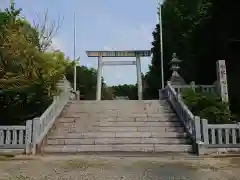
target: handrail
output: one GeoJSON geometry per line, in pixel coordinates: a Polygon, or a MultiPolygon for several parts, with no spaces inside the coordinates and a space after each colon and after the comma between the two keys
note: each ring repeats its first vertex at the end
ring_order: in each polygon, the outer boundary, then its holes
{"type": "Polygon", "coordinates": [[[170,82],[168,82],[166,87],[167,93],[167,98],[170,104],[173,108],[184,126],[187,132],[190,136],[192,139],[196,141],[201,140],[200,127],[200,118],[196,116],[195,117],[192,113],[184,103],[181,98],[180,96],[171,85],[170,82]]]}
{"type": "Polygon", "coordinates": [[[178,93],[182,92],[182,90],[188,88],[197,89],[197,88],[201,89],[202,92],[216,92],[216,86],[214,85],[198,85],[192,84],[190,85],[171,85],[172,88],[174,88],[174,90],[178,93]]]}
{"type": "Polygon", "coordinates": [[[60,89],[62,89],[62,91],[59,96],[54,96],[54,99],[52,103],[45,111],[40,117],[34,119],[33,122],[33,146],[32,153],[35,154],[36,154],[36,150],[38,146],[40,146],[47,134],[52,127],[54,125],[55,121],[62,111],[64,107],[68,102],[70,98],[71,94],[70,90],[69,92],[69,87],[70,87],[69,84],[65,83],[63,84],[66,85],[60,89]]]}

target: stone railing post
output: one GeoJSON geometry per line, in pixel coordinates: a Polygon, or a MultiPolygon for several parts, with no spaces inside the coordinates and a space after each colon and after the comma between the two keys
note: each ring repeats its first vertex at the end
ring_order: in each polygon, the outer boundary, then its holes
{"type": "Polygon", "coordinates": [[[25,152],[26,154],[30,154],[31,152],[32,138],[32,125],[33,121],[32,120],[28,120],[26,123],[26,127],[25,142],[25,147],[26,151],[25,152]]]}
{"type": "Polygon", "coordinates": [[[208,127],[208,121],[205,119],[203,119],[201,120],[202,126],[203,140],[204,144],[209,144],[209,140],[208,127]]]}
{"type": "Polygon", "coordinates": [[[195,142],[197,142],[202,140],[201,131],[201,121],[200,117],[196,116],[194,117],[195,129],[195,142]]]}
{"type": "Polygon", "coordinates": [[[204,145],[203,138],[204,135],[202,133],[203,131],[200,117],[199,116],[195,116],[194,118],[195,130],[195,141],[193,145],[194,148],[198,155],[200,155],[204,154],[205,149],[204,145]]]}
{"type": "Polygon", "coordinates": [[[191,87],[193,91],[195,91],[196,85],[195,86],[195,81],[192,81],[190,84],[191,87]]]}
{"type": "Polygon", "coordinates": [[[40,118],[34,118],[33,121],[33,132],[32,147],[32,154],[35,155],[36,155],[37,149],[37,140],[39,136],[40,124],[40,118]]]}
{"type": "Polygon", "coordinates": [[[76,92],[76,100],[80,100],[80,91],[78,89],[76,92]]]}

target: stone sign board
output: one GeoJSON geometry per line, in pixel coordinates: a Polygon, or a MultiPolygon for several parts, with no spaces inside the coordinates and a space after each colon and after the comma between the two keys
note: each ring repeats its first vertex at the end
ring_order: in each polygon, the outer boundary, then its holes
{"type": "Polygon", "coordinates": [[[227,76],[225,60],[221,60],[217,61],[217,80],[218,90],[219,94],[224,102],[228,102],[228,91],[227,76]]]}

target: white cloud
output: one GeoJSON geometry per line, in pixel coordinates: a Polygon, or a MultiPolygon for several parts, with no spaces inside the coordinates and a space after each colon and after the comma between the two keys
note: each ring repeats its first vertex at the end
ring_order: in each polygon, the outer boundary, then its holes
{"type": "MultiPolygon", "coordinates": [[[[147,50],[151,48],[152,36],[153,27],[150,25],[144,24],[137,26],[126,24],[128,25],[119,24],[112,27],[107,33],[108,37],[104,41],[105,45],[103,49],[106,50],[142,50],[146,49],[147,50]]],[[[103,74],[104,78],[108,84],[130,84],[136,82],[136,66],[112,66],[103,68],[105,69],[103,74]]],[[[150,62],[150,57],[148,58],[141,58],[141,62],[142,70],[145,73],[148,69],[148,65],[150,62]]],[[[104,59],[112,61],[117,60],[121,60],[130,61],[135,60],[135,58],[108,58],[104,59]]]]}
{"type": "Polygon", "coordinates": [[[52,39],[52,43],[48,50],[50,51],[59,50],[63,52],[65,52],[65,47],[62,41],[59,37],[53,37],[52,39]]]}

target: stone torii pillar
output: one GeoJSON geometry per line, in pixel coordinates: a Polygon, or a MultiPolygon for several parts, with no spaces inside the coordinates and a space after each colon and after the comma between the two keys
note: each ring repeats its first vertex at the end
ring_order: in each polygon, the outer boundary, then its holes
{"type": "Polygon", "coordinates": [[[98,63],[97,78],[97,87],[96,96],[96,100],[101,100],[101,94],[102,80],[102,56],[99,56],[98,59],[98,63]]]}
{"type": "Polygon", "coordinates": [[[138,91],[138,100],[142,100],[142,84],[141,69],[141,62],[140,57],[138,54],[136,57],[136,65],[137,77],[138,91]]]}

